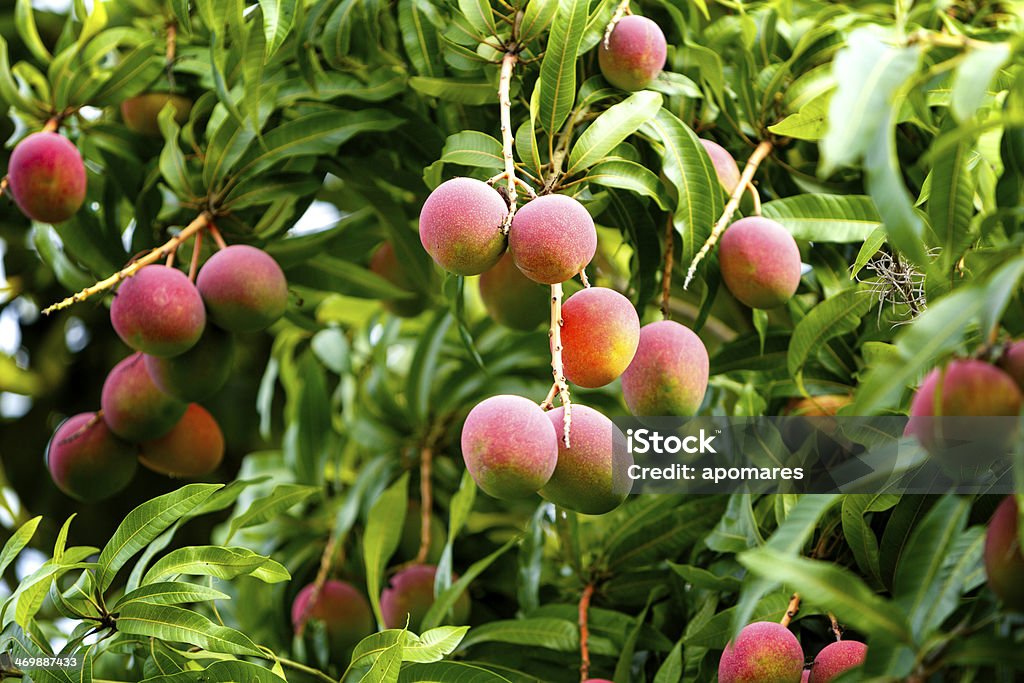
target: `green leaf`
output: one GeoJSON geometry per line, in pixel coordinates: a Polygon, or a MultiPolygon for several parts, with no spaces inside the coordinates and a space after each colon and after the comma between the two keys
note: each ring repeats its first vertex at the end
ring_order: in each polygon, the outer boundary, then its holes
{"type": "Polygon", "coordinates": [[[191,173],[179,144],[180,128],[174,119],[174,109],[170,106],[165,106],[161,111],[158,117],[160,128],[165,140],[159,159],[159,167],[161,175],[169,186],[180,198],[194,198],[196,194],[191,173]]]}
{"type": "Polygon", "coordinates": [[[497,104],[497,89],[491,83],[460,79],[416,76],[409,79],[409,86],[421,94],[460,104],[473,105],[497,104]]]}
{"type": "Polygon", "coordinates": [[[278,126],[252,144],[249,150],[237,164],[239,177],[250,177],[277,166],[287,159],[305,155],[321,155],[328,154],[353,137],[361,133],[390,131],[402,124],[403,120],[385,111],[374,109],[351,111],[336,109],[306,115],[278,126]]]}
{"type": "Polygon", "coordinates": [[[847,569],[822,561],[811,560],[764,547],[742,553],[736,557],[745,566],[756,574],[797,588],[809,603],[834,611],[839,620],[875,637],[889,638],[902,643],[911,643],[911,633],[903,615],[894,604],[880,597],[863,583],[861,579],[847,569]]]}
{"type": "Polygon", "coordinates": [[[576,59],[586,26],[588,15],[588,0],[560,0],[541,65],[540,76],[536,86],[539,90],[539,119],[542,129],[553,136],[569,116],[572,109],[576,93],[576,59]]]}
{"type": "Polygon", "coordinates": [[[985,99],[989,86],[1001,68],[1011,56],[1012,50],[1010,44],[1004,43],[973,43],[956,69],[953,79],[950,103],[950,108],[953,114],[962,123],[972,118],[985,99]]]}
{"type": "Polygon", "coordinates": [[[723,209],[723,191],[711,161],[699,140],[693,131],[669,111],[661,109],[655,118],[641,126],[644,132],[659,142],[663,173],[675,189],[677,195],[673,221],[676,230],[682,237],[682,263],[688,263],[706,239],[723,209]]]}
{"type": "Polygon", "coordinates": [[[448,661],[443,661],[432,664],[416,664],[403,668],[399,677],[399,683],[511,683],[509,679],[487,669],[479,667],[469,663],[448,661]]]}
{"type": "Polygon", "coordinates": [[[116,612],[124,606],[133,602],[143,602],[151,604],[183,604],[217,600],[229,600],[230,596],[207,586],[182,582],[168,581],[149,584],[128,592],[115,603],[111,611],[116,612]]]}
{"type": "Polygon", "coordinates": [[[590,124],[573,146],[569,157],[567,177],[592,166],[603,159],[620,143],[638,130],[640,126],[655,116],[661,108],[662,98],[660,94],[650,91],[642,91],[633,94],[623,101],[607,109],[590,124]]]}
{"type": "Polygon", "coordinates": [[[865,241],[881,224],[881,220],[870,197],[858,195],[801,194],[767,202],[762,206],[762,215],[782,224],[796,239],[824,243],[844,243],[865,241]]]}
{"type": "Polygon", "coordinates": [[[490,135],[476,131],[468,130],[448,136],[441,157],[441,161],[465,166],[492,169],[502,169],[504,165],[501,143],[490,135]]]}
{"type": "Polygon", "coordinates": [[[409,476],[407,472],[395,483],[381,494],[370,510],[363,540],[363,552],[368,594],[378,623],[383,627],[384,622],[380,605],[380,593],[385,570],[388,561],[398,547],[401,536],[407,505],[409,476]]]}
{"type": "Polygon", "coordinates": [[[874,494],[856,494],[844,496],[841,517],[844,536],[863,574],[877,587],[881,587],[883,583],[880,567],[880,556],[877,536],[865,519],[865,515],[870,512],[886,510],[895,505],[900,497],[894,495],[874,494]]]}
{"type": "Polygon", "coordinates": [[[896,150],[894,117],[895,107],[883,117],[875,139],[866,152],[864,163],[868,190],[887,230],[889,244],[900,252],[913,263],[922,267],[929,261],[924,246],[925,225],[914,209],[914,202],[905,185],[896,150]]]}
{"type": "Polygon", "coordinates": [[[8,45],[5,39],[0,34],[0,99],[15,108],[37,118],[44,118],[47,114],[47,109],[37,100],[27,98],[23,96],[12,74],[9,60],[8,45]]]}
{"type": "Polygon", "coordinates": [[[454,605],[468,587],[470,583],[474,580],[495,561],[520,541],[518,536],[511,539],[489,555],[471,565],[467,570],[451,587],[439,594],[422,620],[421,627],[425,631],[438,627],[454,605]]]}
{"type": "Polygon", "coordinates": [[[823,173],[827,174],[837,166],[853,164],[870,149],[885,127],[886,113],[894,107],[897,92],[916,72],[921,54],[919,46],[896,47],[883,40],[872,26],[855,29],[848,38],[847,45],[838,52],[833,63],[833,71],[837,85],[829,106],[829,128],[822,142],[823,162],[823,173]]]}
{"type": "Polygon", "coordinates": [[[893,594],[897,603],[907,614],[913,635],[919,639],[925,634],[926,618],[934,607],[940,591],[940,575],[954,545],[966,526],[971,503],[966,499],[948,495],[938,502],[915,528],[897,566],[894,579],[893,594]]]}
{"type": "Polygon", "coordinates": [[[241,655],[261,656],[262,652],[249,638],[237,630],[217,624],[197,612],[172,605],[160,605],[143,602],[133,602],[124,606],[116,619],[116,626],[120,633],[158,638],[162,640],[187,643],[212,652],[241,655]]]}
{"type": "MultiPolygon", "coordinates": [[[[930,192],[927,209],[932,231],[943,248],[942,254],[943,270],[951,269],[970,242],[969,231],[973,214],[975,189],[973,175],[969,169],[972,139],[963,138],[953,148],[936,157],[930,177],[930,192]]],[[[944,130],[951,130],[956,127],[950,123],[944,130]]]]}
{"type": "Polygon", "coordinates": [[[41,39],[35,21],[31,0],[17,0],[14,13],[15,23],[19,37],[35,58],[45,64],[49,64],[53,57],[41,39]]]}
{"type": "Polygon", "coordinates": [[[660,209],[665,210],[669,208],[670,201],[666,195],[665,187],[657,175],[644,166],[636,162],[622,159],[612,159],[600,162],[590,168],[585,178],[587,182],[598,185],[626,190],[652,199],[660,209]]]}
{"type": "Polygon", "coordinates": [[[551,618],[520,618],[522,619],[498,620],[489,622],[473,628],[462,642],[461,649],[467,649],[481,643],[495,642],[544,648],[562,652],[575,652],[579,646],[579,633],[577,625],[567,620],[551,618]]]}
{"type": "Polygon", "coordinates": [[[830,89],[819,94],[806,103],[795,113],[788,116],[777,124],[768,127],[769,131],[777,135],[797,139],[816,141],[822,139],[827,132],[829,106],[834,91],[830,89]]]}
{"type": "Polygon", "coordinates": [[[551,23],[559,6],[559,0],[528,0],[520,26],[519,38],[521,42],[527,43],[540,36],[551,23]]]}
{"type": "Polygon", "coordinates": [[[266,43],[266,55],[268,59],[272,56],[286,39],[294,26],[296,11],[295,3],[285,0],[258,0],[263,14],[263,27],[266,43]]]}
{"type": "Polygon", "coordinates": [[[458,6],[463,15],[472,27],[478,31],[483,38],[488,38],[497,34],[493,11],[488,0],[458,0],[458,6]]]}
{"type": "Polygon", "coordinates": [[[433,20],[437,18],[438,12],[428,0],[398,0],[398,22],[406,52],[417,73],[422,76],[435,77],[442,75],[444,71],[444,66],[441,60],[441,51],[438,38],[438,33],[433,20]]]}
{"type": "Polygon", "coordinates": [[[871,309],[875,302],[869,291],[858,287],[844,290],[816,305],[797,325],[792,334],[787,357],[787,370],[791,376],[796,377],[801,374],[804,366],[812,354],[819,353],[830,339],[854,331],[859,327],[862,317],[871,309]]]}
{"type": "Polygon", "coordinates": [[[462,641],[469,630],[469,626],[443,626],[426,631],[418,637],[407,632],[403,650],[403,660],[408,662],[427,663],[439,661],[454,651],[462,641]]]}
{"type": "Polygon", "coordinates": [[[200,681],[204,683],[285,683],[285,679],[269,669],[249,662],[234,659],[215,662],[204,669],[198,670],[191,669],[174,673],[157,676],[145,679],[145,683],[196,683],[200,681]]]}
{"type": "Polygon", "coordinates": [[[138,506],[127,515],[101,552],[98,562],[98,587],[103,592],[109,587],[118,571],[129,559],[152,541],[180,518],[201,504],[215,492],[224,486],[220,484],[190,484],[170,493],[157,497],[138,506]]]}
{"type": "Polygon", "coordinates": [[[150,584],[162,579],[179,575],[210,576],[222,579],[232,579],[238,576],[248,575],[267,583],[274,583],[290,580],[290,573],[279,563],[245,548],[216,546],[189,546],[172,551],[153,564],[142,580],[143,585],[150,584]]]}
{"type": "Polygon", "coordinates": [[[0,552],[0,574],[4,573],[9,565],[13,562],[35,534],[35,533],[43,516],[38,516],[29,520],[23,524],[8,538],[0,552]]]}
{"type": "Polygon", "coordinates": [[[431,394],[436,385],[436,374],[445,337],[454,319],[450,313],[446,310],[436,313],[428,326],[421,335],[409,368],[406,383],[406,395],[412,415],[418,420],[425,421],[431,410],[431,394]]]}
{"type": "Polygon", "coordinates": [[[295,484],[282,484],[275,487],[270,494],[250,504],[244,512],[231,520],[227,538],[228,542],[238,530],[262,524],[272,520],[296,505],[320,493],[320,488],[295,484]]]}
{"type": "Polygon", "coordinates": [[[183,30],[186,35],[191,33],[191,19],[189,11],[189,0],[169,0],[169,3],[178,25],[183,30]]]}

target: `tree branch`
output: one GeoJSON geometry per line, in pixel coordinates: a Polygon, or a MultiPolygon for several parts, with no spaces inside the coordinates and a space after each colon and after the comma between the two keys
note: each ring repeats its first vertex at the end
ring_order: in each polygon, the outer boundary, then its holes
{"type": "Polygon", "coordinates": [[[688,268],[683,288],[687,289],[694,276],[698,265],[711,250],[727,227],[733,215],[738,208],[742,195],[746,192],[759,165],[770,153],[774,145],[769,141],[761,141],[748,160],[739,180],[721,216],[715,225],[710,235],[702,247],[694,257],[688,268]]]}
{"type": "Polygon", "coordinates": [[[94,295],[113,287],[126,278],[133,275],[144,266],[152,264],[169,255],[183,242],[206,227],[211,226],[211,215],[204,211],[187,226],[161,246],[154,248],[144,256],[136,260],[118,272],[43,310],[45,315],[68,307],[78,302],[84,301],[94,295]]]}

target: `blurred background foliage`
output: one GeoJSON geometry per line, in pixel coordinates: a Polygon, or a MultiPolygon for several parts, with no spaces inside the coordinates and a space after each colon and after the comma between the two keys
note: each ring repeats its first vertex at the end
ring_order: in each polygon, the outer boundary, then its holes
{"type": "MultiPolygon", "coordinates": [[[[592,672],[617,681],[713,680],[719,651],[737,628],[753,618],[779,619],[798,586],[824,586],[794,622],[808,653],[831,640],[828,610],[870,644],[869,673],[884,681],[947,671],[945,680],[1012,680],[1021,666],[1019,618],[1003,615],[982,585],[981,528],[998,502],[985,498],[740,496],[634,499],[613,513],[598,518],[558,512],[534,499],[513,504],[475,495],[457,449],[464,414],[483,396],[515,392],[541,401],[551,383],[545,331],[511,332],[489,318],[470,279],[435,270],[415,236],[417,210],[432,187],[455,174],[489,178],[495,167],[498,53],[474,35],[491,26],[471,11],[479,5],[509,15],[507,4],[410,0],[110,0],[100,4],[19,1],[0,10],[7,60],[0,64],[0,95],[12,112],[0,122],[9,147],[56,113],[88,163],[87,206],[71,222],[33,225],[7,200],[0,202],[0,454],[9,534],[33,515],[44,515],[25,560],[4,573],[9,593],[49,557],[62,521],[74,513],[74,543],[102,548],[130,510],[181,483],[143,471],[120,496],[95,506],[64,498],[45,475],[44,446],[64,416],[96,408],[105,374],[127,351],[108,324],[109,297],[97,297],[50,317],[39,311],[71,292],[108,275],[213,206],[227,241],[257,244],[285,268],[292,294],[287,318],[240,343],[231,380],[207,405],[225,430],[225,463],[210,481],[234,482],[222,505],[181,529],[169,548],[231,542],[280,561],[294,579],[270,585],[246,576],[216,584],[235,599],[219,603],[219,616],[257,643],[338,676],[347,663],[322,661],[314,643],[293,642],[287,606],[304,583],[313,581],[330,537],[332,574],[375,592],[367,550],[390,567],[411,559],[417,546],[415,506],[373,507],[386,489],[417,503],[424,449],[432,451],[433,512],[445,530],[441,588],[475,565],[472,620],[457,655],[515,681],[573,681],[579,664],[577,603],[586,585],[596,586],[590,613],[592,672]],[[190,117],[179,126],[165,112],[161,139],[127,130],[117,105],[140,91],[175,91],[194,101],[190,117]],[[423,314],[399,319],[383,305],[410,294],[367,268],[377,245],[392,242],[412,289],[428,302],[423,314]],[[368,529],[406,529],[394,558],[368,529]],[[264,522],[230,533],[230,522],[261,506],[271,510],[264,522]]],[[[600,250],[590,271],[593,281],[629,295],[645,322],[658,319],[665,249],[674,250],[671,315],[698,331],[711,353],[712,381],[702,412],[727,415],[779,414],[804,395],[853,397],[853,415],[904,411],[920,375],[954,354],[984,347],[994,326],[1000,338],[1024,334],[1024,71],[1020,57],[1024,4],[1019,2],[704,2],[704,0],[652,0],[633,9],[657,19],[672,45],[658,91],[657,117],[626,131],[616,146],[564,182],[597,218],[600,250]],[[776,145],[757,177],[764,213],[785,225],[801,243],[805,272],[800,292],[785,308],[752,313],[720,286],[715,258],[703,263],[689,292],[681,288],[688,262],[719,215],[722,190],[691,171],[703,153],[691,132],[723,143],[741,164],[761,139],[776,145]],[[893,288],[893,269],[921,286],[920,293],[893,288]],[[596,161],[618,161],[617,172],[595,173],[596,161]]],[[[609,88],[597,70],[595,49],[616,4],[608,0],[531,0],[552,30],[530,40],[513,87],[517,156],[526,171],[550,163],[549,151],[625,95],[609,88]],[[563,72],[577,91],[564,114],[579,126],[561,138],[556,130],[530,126],[532,100],[545,87],[542,56],[553,44],[580,52],[563,72]],[[571,24],[567,8],[585,8],[586,21],[571,24]]],[[[154,661],[128,642],[96,662],[97,677],[141,681],[154,661]]],[[[573,389],[575,399],[610,415],[625,413],[617,383],[598,390],[573,389]]],[[[39,605],[32,625],[57,642],[71,630],[51,599],[39,605]]]]}

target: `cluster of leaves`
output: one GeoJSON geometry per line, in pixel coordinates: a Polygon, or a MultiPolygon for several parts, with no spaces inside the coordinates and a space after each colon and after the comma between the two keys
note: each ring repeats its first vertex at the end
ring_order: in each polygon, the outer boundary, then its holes
{"type": "MultiPolygon", "coordinates": [[[[147,502],[128,515],[104,548],[70,546],[65,523],[47,563],[19,582],[0,614],[5,644],[23,654],[50,654],[55,641],[87,654],[79,672],[31,672],[33,680],[183,680],[236,681],[323,680],[412,681],[574,681],[580,657],[579,595],[592,585],[588,646],[594,675],[660,683],[714,680],[718,651],[745,622],[782,617],[793,589],[806,597],[796,628],[808,652],[830,639],[828,611],[870,642],[867,675],[890,681],[945,670],[973,680],[1009,680],[1024,664],[1016,644],[1021,623],[1002,614],[982,583],[982,528],[994,501],[903,496],[644,497],[600,518],[582,517],[530,502],[507,504],[477,496],[457,453],[459,423],[471,405],[493,392],[542,397],[550,384],[545,337],[504,331],[483,315],[471,280],[439,277],[417,240],[414,218],[427,191],[452,174],[493,175],[502,165],[497,93],[501,47],[513,40],[520,58],[512,84],[515,152],[523,179],[576,195],[602,227],[593,278],[628,294],[645,320],[653,320],[666,251],[683,271],[716,222],[726,200],[697,134],[717,139],[742,161],[762,139],[775,147],[757,177],[764,215],[780,222],[802,243],[807,270],[800,293],[782,310],[750,313],[721,288],[714,257],[703,263],[691,292],[672,279],[670,310],[700,333],[712,353],[712,384],[703,411],[729,415],[777,414],[790,399],[807,394],[852,394],[855,414],[902,412],[920,375],[952,354],[972,353],[996,335],[1023,333],[1024,73],[1020,3],[746,3],[657,0],[633,8],[657,19],[672,45],[665,71],[650,91],[622,94],[597,75],[595,50],[618,3],[610,0],[473,1],[379,0],[114,0],[79,3],[50,32],[28,0],[18,0],[13,13],[21,58],[13,63],[0,39],[0,95],[25,130],[57,117],[88,163],[89,199],[66,224],[3,227],[10,244],[27,241],[65,289],[77,290],[112,272],[205,209],[230,241],[259,244],[280,262],[296,295],[285,321],[278,323],[255,403],[265,448],[245,455],[236,481],[224,487],[193,485],[147,502]],[[321,631],[294,642],[286,612],[298,587],[313,579],[327,545],[334,573],[365,587],[375,607],[389,564],[406,561],[399,544],[424,452],[431,452],[434,509],[448,518],[437,578],[438,599],[420,634],[385,629],[357,646],[351,662],[328,662],[321,631]],[[172,89],[195,101],[184,125],[161,113],[161,141],[138,136],[119,122],[116,104],[140,92],[172,89]],[[385,239],[393,244],[411,287],[431,298],[427,313],[404,322],[385,313],[378,302],[410,294],[366,268],[368,254],[385,239]],[[173,546],[176,530],[192,518],[233,508],[207,546],[173,546]],[[292,230],[313,203],[333,205],[341,217],[323,230],[292,230]],[[475,601],[471,629],[442,626],[449,606],[467,589],[475,601]],[[892,270],[921,286],[908,293],[892,270]]],[[[609,415],[623,412],[615,388],[574,393],[609,415]]],[[[35,520],[14,533],[0,557],[4,569],[35,534],[35,520]]],[[[37,359],[12,376],[41,395],[48,383],[30,381],[37,359]]]]}

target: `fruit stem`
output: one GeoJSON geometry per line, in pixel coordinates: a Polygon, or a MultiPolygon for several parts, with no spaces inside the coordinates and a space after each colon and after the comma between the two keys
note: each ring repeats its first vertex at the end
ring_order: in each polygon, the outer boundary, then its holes
{"type": "Polygon", "coordinates": [[[559,383],[554,382],[546,397],[538,406],[544,411],[552,410],[555,397],[559,391],[559,383]]]}
{"type": "Polygon", "coordinates": [[[63,300],[44,309],[43,313],[48,315],[53,312],[64,309],[78,302],[84,301],[92,296],[115,286],[124,279],[133,275],[144,266],[152,264],[167,256],[169,252],[177,248],[182,242],[211,224],[212,216],[204,210],[192,222],[162,245],[154,248],[148,253],[107,278],[98,282],[63,300]]]}
{"type": "Polygon", "coordinates": [[[586,273],[585,268],[580,271],[579,275],[582,283],[585,288],[590,288],[590,284],[589,279],[586,273]]]}
{"type": "Polygon", "coordinates": [[[177,250],[175,246],[175,248],[168,250],[167,257],[164,264],[168,267],[173,267],[177,250]]]}
{"type": "Polygon", "coordinates": [[[61,116],[53,116],[47,120],[42,129],[42,132],[56,132],[59,128],[61,120],[61,116]]]}
{"type": "Polygon", "coordinates": [[[228,247],[219,230],[213,222],[211,217],[208,226],[208,230],[219,250],[228,247]]]}
{"type": "Polygon", "coordinates": [[[552,375],[562,405],[564,409],[563,418],[563,441],[566,447],[570,447],[571,411],[571,404],[568,385],[564,376],[562,357],[561,327],[562,323],[561,308],[563,292],[561,283],[551,284],[551,304],[549,338],[550,342],[552,375]]]}
{"type": "Polygon", "coordinates": [[[800,609],[801,598],[799,593],[793,593],[786,612],[780,621],[781,625],[788,627],[793,618],[796,616],[800,609]]]}
{"type": "Polygon", "coordinates": [[[499,82],[498,94],[500,109],[500,123],[502,138],[502,145],[504,164],[504,176],[507,183],[507,198],[509,205],[509,210],[502,224],[502,231],[507,234],[516,210],[517,200],[517,183],[513,152],[513,136],[511,120],[511,101],[510,97],[511,81],[514,68],[518,60],[518,54],[513,43],[512,48],[506,51],[502,60],[499,82]]]}
{"type": "Polygon", "coordinates": [[[420,504],[421,518],[420,522],[421,530],[420,544],[416,557],[416,564],[422,564],[427,561],[431,542],[431,524],[430,526],[432,507],[432,484],[433,438],[421,448],[420,467],[420,504]]]}
{"type": "Polygon", "coordinates": [[[752,181],[746,186],[749,191],[753,202],[753,214],[760,217],[762,213],[761,206],[761,200],[758,192],[752,181]]]}
{"type": "Polygon", "coordinates": [[[842,631],[835,616],[832,612],[827,612],[831,625],[831,629],[837,641],[842,641],[842,631]]]}
{"type": "Polygon", "coordinates": [[[6,193],[9,184],[9,180],[7,176],[4,176],[0,181],[0,198],[6,193]]]}
{"type": "Polygon", "coordinates": [[[317,604],[319,596],[331,570],[339,538],[336,527],[332,530],[321,556],[317,574],[309,597],[304,606],[296,636],[302,638],[309,613],[313,607],[317,604]]]}
{"type": "Polygon", "coordinates": [[[195,278],[197,273],[202,244],[202,238],[203,234],[201,230],[200,232],[196,233],[193,245],[193,250],[190,263],[188,275],[190,281],[195,282],[195,278]]]}
{"type": "Polygon", "coordinates": [[[671,289],[672,273],[674,265],[674,217],[672,213],[668,213],[666,221],[664,240],[665,244],[665,250],[662,281],[662,293],[661,310],[664,320],[671,320],[671,289]]]}
{"type": "Polygon", "coordinates": [[[759,165],[770,153],[773,148],[773,143],[766,140],[759,143],[749,158],[738,182],[722,214],[716,223],[709,237],[690,263],[684,283],[683,288],[687,289],[695,274],[698,265],[715,245],[727,227],[733,215],[738,208],[742,195],[746,192],[759,165]]]}
{"type": "Polygon", "coordinates": [[[581,681],[586,681],[589,677],[590,662],[589,647],[589,629],[588,614],[590,604],[594,590],[594,583],[588,583],[584,589],[579,602],[578,613],[578,623],[580,634],[580,652],[581,656],[580,673],[580,677],[581,681]]]}
{"type": "Polygon", "coordinates": [[[622,0],[617,7],[610,21],[606,28],[603,39],[604,48],[608,49],[611,34],[618,22],[626,15],[632,14],[630,7],[630,0],[622,0]]]}

